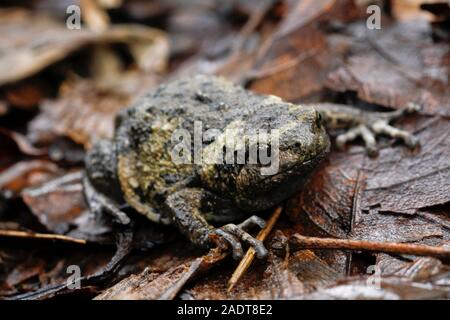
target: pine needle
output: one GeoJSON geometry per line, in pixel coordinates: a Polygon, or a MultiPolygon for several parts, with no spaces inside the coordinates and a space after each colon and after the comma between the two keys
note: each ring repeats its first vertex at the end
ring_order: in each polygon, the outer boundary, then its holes
{"type": "Polygon", "coordinates": [[[82,244],[87,244],[86,240],[74,238],[62,235],[55,234],[51,234],[37,233],[25,231],[9,230],[0,230],[0,237],[22,238],[29,239],[37,239],[52,240],[82,244]]]}

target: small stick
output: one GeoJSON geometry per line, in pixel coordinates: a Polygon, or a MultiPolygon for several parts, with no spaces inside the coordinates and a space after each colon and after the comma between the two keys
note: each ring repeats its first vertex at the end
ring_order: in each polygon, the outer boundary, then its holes
{"type": "MultiPolygon", "coordinates": [[[[255,251],[253,248],[249,248],[245,255],[234,272],[230,279],[228,283],[228,291],[229,293],[245,273],[253,261],[255,256],[255,251]]],[[[269,234],[273,228],[279,217],[282,211],[282,206],[278,206],[275,210],[263,229],[259,233],[256,238],[261,241],[264,241],[269,234]]]]}
{"type": "Polygon", "coordinates": [[[56,240],[80,244],[86,244],[87,242],[88,241],[82,239],[78,239],[62,235],[52,234],[37,233],[24,231],[8,230],[0,230],[0,237],[22,238],[31,239],[35,239],[56,240]]]}
{"type": "Polygon", "coordinates": [[[295,233],[290,239],[289,242],[291,250],[312,249],[330,249],[355,250],[379,252],[399,254],[406,254],[420,256],[428,256],[440,258],[450,258],[450,248],[444,247],[437,247],[424,245],[390,242],[380,242],[360,240],[353,240],[328,238],[306,237],[295,233]]]}

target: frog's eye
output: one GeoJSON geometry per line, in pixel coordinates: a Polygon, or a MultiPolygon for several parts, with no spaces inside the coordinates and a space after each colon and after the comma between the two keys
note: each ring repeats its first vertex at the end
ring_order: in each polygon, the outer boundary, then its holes
{"type": "Polygon", "coordinates": [[[301,143],[297,141],[294,143],[294,147],[299,149],[300,147],[301,149],[301,143]]]}

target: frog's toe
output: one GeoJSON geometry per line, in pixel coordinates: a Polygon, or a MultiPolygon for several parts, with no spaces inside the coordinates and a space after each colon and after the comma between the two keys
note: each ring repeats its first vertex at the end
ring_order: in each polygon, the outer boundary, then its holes
{"type": "Polygon", "coordinates": [[[251,227],[253,226],[257,226],[261,228],[263,228],[264,227],[266,223],[265,220],[255,215],[253,215],[238,225],[238,227],[244,230],[246,230],[251,227]]]}
{"type": "Polygon", "coordinates": [[[423,109],[422,106],[416,103],[411,102],[409,103],[408,103],[404,109],[405,109],[405,113],[408,114],[420,112],[423,109]]]}
{"type": "Polygon", "coordinates": [[[380,121],[377,121],[373,124],[372,129],[375,133],[380,134],[384,134],[390,136],[390,137],[402,140],[408,147],[412,148],[416,147],[419,143],[419,140],[410,133],[406,131],[396,128],[392,126],[387,122],[382,120],[378,120],[380,121]]]}
{"type": "Polygon", "coordinates": [[[359,137],[363,138],[367,151],[370,156],[374,156],[378,154],[378,150],[376,144],[376,139],[374,134],[364,125],[359,125],[359,126],[351,129],[344,133],[339,135],[336,139],[336,144],[339,149],[343,150],[347,143],[352,141],[359,137]]]}
{"type": "Polygon", "coordinates": [[[214,232],[224,240],[230,245],[232,249],[233,259],[238,260],[242,258],[244,253],[243,252],[242,246],[238,239],[233,235],[221,229],[216,229],[214,232]]]}
{"type": "Polygon", "coordinates": [[[268,252],[263,243],[259,240],[255,238],[243,230],[241,227],[234,224],[228,224],[220,228],[220,229],[233,236],[241,240],[251,246],[255,251],[258,258],[261,259],[265,258],[267,256],[268,252]]]}

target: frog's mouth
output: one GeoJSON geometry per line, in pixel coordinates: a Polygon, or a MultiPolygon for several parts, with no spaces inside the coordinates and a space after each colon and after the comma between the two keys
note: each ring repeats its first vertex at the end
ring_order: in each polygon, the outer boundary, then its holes
{"type": "Polygon", "coordinates": [[[318,163],[322,161],[329,152],[331,144],[329,137],[324,130],[324,133],[316,136],[313,142],[306,148],[304,147],[300,150],[296,150],[290,147],[285,148],[288,150],[280,150],[278,159],[279,171],[273,175],[265,176],[261,178],[261,180],[272,179],[297,172],[301,172],[303,173],[307,170],[311,171],[318,163]]]}
{"type": "Polygon", "coordinates": [[[306,160],[289,165],[284,164],[278,174],[262,176],[261,174],[252,186],[241,189],[237,199],[237,203],[239,207],[246,211],[253,212],[262,211],[274,207],[299,191],[309,178],[311,174],[321,161],[322,162],[328,153],[330,147],[328,146],[312,157],[306,160]]]}

